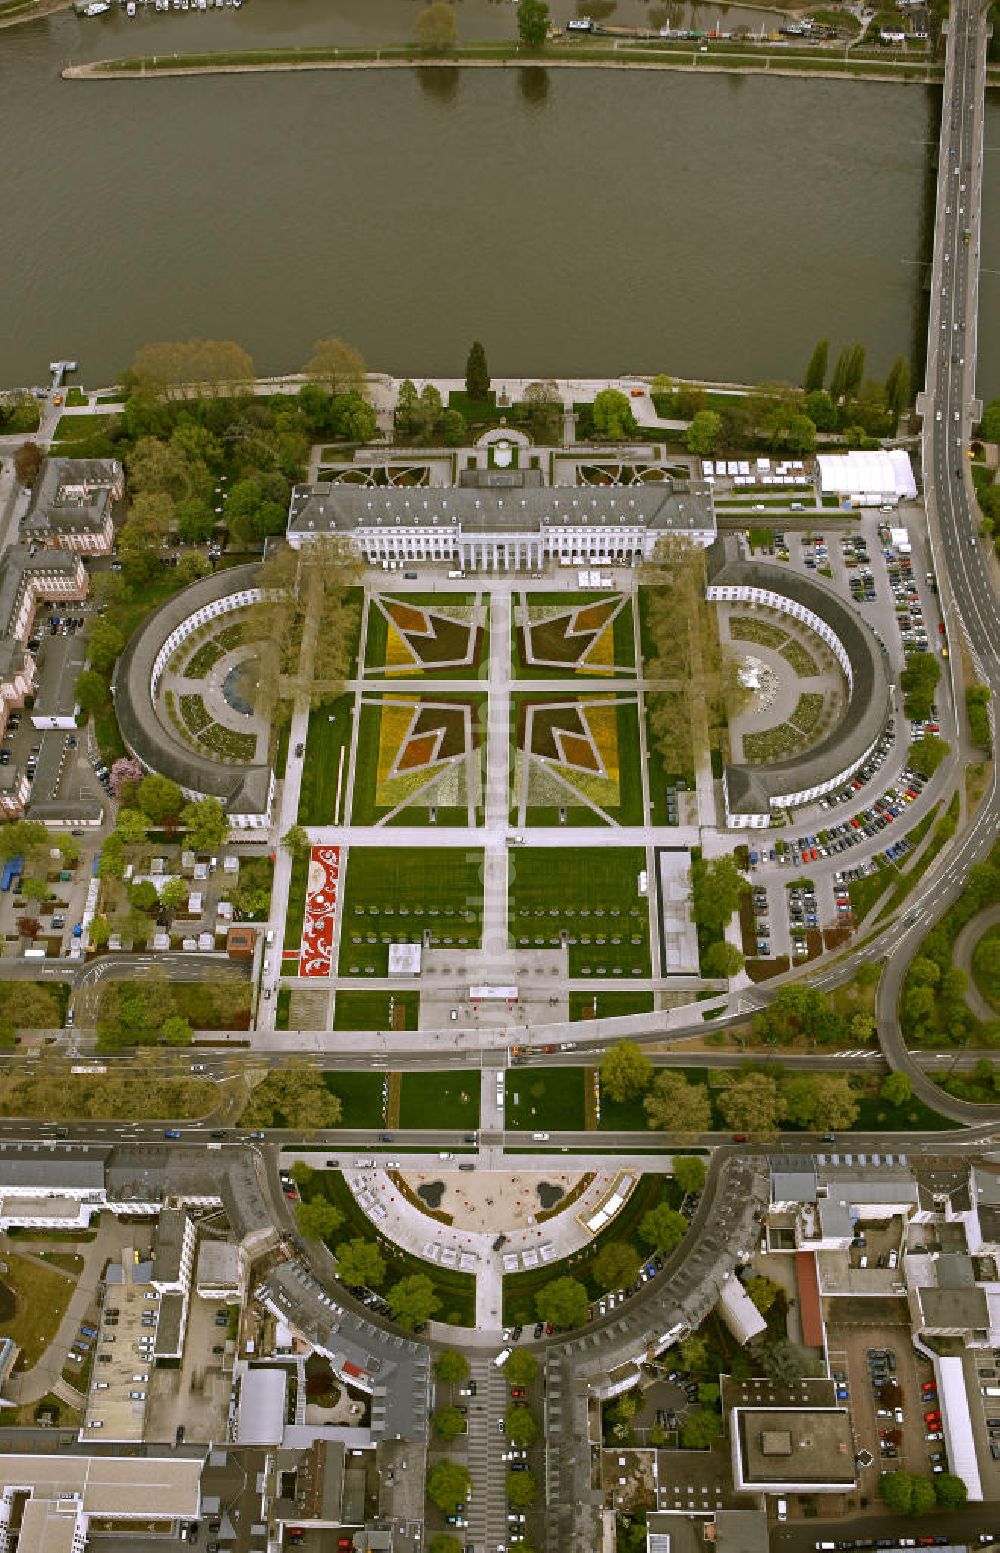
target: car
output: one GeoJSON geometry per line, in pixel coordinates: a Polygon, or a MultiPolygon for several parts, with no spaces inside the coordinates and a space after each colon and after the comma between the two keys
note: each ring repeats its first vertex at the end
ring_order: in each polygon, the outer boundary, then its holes
{"type": "Polygon", "coordinates": [[[743,1143],[748,1141],[748,1135],[745,1133],[734,1133],[732,1136],[732,1142],[737,1143],[743,1143]]]}
{"type": "Polygon", "coordinates": [[[534,1339],[539,1339],[543,1334],[545,1330],[545,1322],[540,1321],[535,1324],[533,1335],[534,1339]]]}
{"type": "Polygon", "coordinates": [[[522,1386],[513,1386],[509,1389],[512,1400],[522,1400],[527,1396],[526,1388],[522,1386]]]}
{"type": "Polygon", "coordinates": [[[936,1425],[941,1416],[939,1411],[932,1411],[924,1414],[924,1422],[930,1425],[936,1425]]]}
{"type": "Polygon", "coordinates": [[[294,751],[295,757],[301,759],[304,755],[304,742],[298,742],[295,746],[294,751]]]}

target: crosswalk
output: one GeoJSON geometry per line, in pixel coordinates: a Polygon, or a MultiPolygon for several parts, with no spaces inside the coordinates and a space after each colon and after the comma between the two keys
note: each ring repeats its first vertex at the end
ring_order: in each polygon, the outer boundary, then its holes
{"type": "Polygon", "coordinates": [[[473,1496],[469,1507],[467,1541],[476,1547],[494,1548],[507,1540],[506,1465],[501,1459],[506,1447],[506,1437],[498,1429],[508,1400],[506,1379],[489,1357],[478,1356],[471,1361],[471,1374],[478,1390],[468,1413],[467,1462],[473,1485],[473,1496]]]}

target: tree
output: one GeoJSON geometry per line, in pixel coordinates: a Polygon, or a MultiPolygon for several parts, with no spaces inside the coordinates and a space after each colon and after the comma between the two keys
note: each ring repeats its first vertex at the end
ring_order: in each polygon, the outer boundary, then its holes
{"type": "Polygon", "coordinates": [[[488,399],[491,382],[484,346],[479,340],[475,340],[470,349],[466,363],[465,382],[466,392],[470,400],[478,404],[488,399]]]}
{"type": "Polygon", "coordinates": [[[327,337],[314,342],[312,355],[305,365],[304,370],[306,376],[324,385],[333,394],[363,393],[367,379],[367,369],[361,354],[354,348],[337,337],[327,337]]]}
{"type": "Polygon", "coordinates": [[[192,393],[215,397],[251,383],[255,377],[252,359],[241,347],[231,341],[193,340],[185,342],[161,342],[144,346],[136,353],[128,377],[141,396],[156,398],[182,397],[192,393]]]}
{"type": "Polygon", "coordinates": [[[29,488],[33,486],[41,467],[43,460],[43,454],[37,444],[31,441],[27,441],[15,450],[14,457],[14,466],[16,478],[21,485],[29,488]]]}
{"type": "Polygon", "coordinates": [[[684,1133],[698,1133],[706,1131],[711,1126],[711,1105],[705,1085],[690,1082],[681,1071],[665,1070],[657,1073],[650,1090],[643,1102],[647,1118],[647,1126],[651,1129],[684,1133]]]}
{"type": "Polygon", "coordinates": [[[425,1323],[440,1309],[441,1303],[434,1291],[434,1287],[430,1278],[423,1274],[414,1274],[400,1280],[387,1291],[386,1298],[395,1319],[406,1331],[425,1323]]]}
{"type": "Polygon", "coordinates": [[[335,1233],[343,1221],[343,1214],[324,1196],[320,1195],[309,1200],[297,1202],[295,1211],[299,1230],[305,1238],[322,1242],[335,1233]]]}
{"type": "Polygon", "coordinates": [[[512,1384],[526,1386],[531,1384],[536,1379],[538,1368],[538,1361],[532,1353],[525,1349],[515,1348],[503,1367],[505,1376],[512,1384]]]}
{"type": "Polygon", "coordinates": [[[909,655],[906,667],[900,674],[900,685],[904,693],[904,709],[907,717],[913,720],[928,720],[934,699],[934,693],[941,674],[940,666],[935,656],[925,651],[909,655]]]}
{"type": "Polygon", "coordinates": [[[159,908],[159,896],[155,885],[152,880],[144,879],[129,885],[128,890],[128,897],[129,903],[133,910],[148,914],[157,912],[159,908]]]}
{"type": "Polygon", "coordinates": [[[585,1286],[577,1280],[569,1276],[562,1276],[545,1285],[536,1295],[535,1301],[538,1317],[556,1328],[570,1328],[582,1325],[586,1322],[589,1302],[585,1286]]]}
{"type": "Polygon", "coordinates": [[[764,1275],[757,1275],[748,1279],[745,1286],[748,1295],[761,1315],[765,1316],[772,1307],[781,1291],[780,1287],[764,1275]]]}
{"type": "Polygon", "coordinates": [[[733,857],[724,855],[713,859],[694,859],[690,871],[692,917],[697,925],[721,933],[730,920],[746,887],[745,881],[733,857]]]}
{"type": "Polygon", "coordinates": [[[469,1362],[464,1354],[455,1350],[445,1350],[439,1354],[434,1363],[434,1373],[437,1380],[446,1384],[459,1384],[467,1379],[470,1372],[469,1362]]]}
{"type": "Polygon", "coordinates": [[[629,1243],[612,1241],[604,1245],[593,1262],[593,1275],[598,1284],[606,1290],[610,1290],[629,1287],[637,1279],[640,1265],[640,1256],[629,1243]]]}
{"type": "Polygon", "coordinates": [[[458,37],[457,26],[452,6],[445,0],[436,0],[417,15],[414,27],[414,34],[417,45],[424,52],[430,54],[443,54],[454,48],[458,37]]]}
{"type": "Polygon", "coordinates": [[[516,1472],[509,1470],[506,1477],[506,1491],[508,1502],[517,1509],[526,1508],[535,1502],[537,1495],[538,1487],[536,1478],[530,1471],[522,1472],[516,1472]]]}
{"type": "Polygon", "coordinates": [[[74,689],[75,698],[81,712],[86,716],[95,715],[101,711],[108,701],[109,693],[107,681],[94,670],[85,669],[77,677],[74,689]]]}
{"type": "MultiPolygon", "coordinates": [[[[549,444],[560,441],[563,418],[563,405],[556,383],[549,381],[541,381],[528,384],[524,391],[522,403],[527,415],[527,427],[536,443],[549,444]]],[[[520,22],[521,8],[519,4],[518,18],[520,22]]]]}
{"type": "Polygon", "coordinates": [[[41,902],[47,901],[49,894],[49,888],[47,883],[43,880],[28,877],[22,878],[19,887],[20,892],[25,898],[41,902]]]}
{"type": "Polygon", "coordinates": [[[438,1411],[434,1418],[434,1427],[440,1437],[449,1441],[466,1432],[467,1428],[465,1415],[455,1405],[449,1405],[438,1411]]]}
{"type": "Polygon", "coordinates": [[[682,1340],[679,1346],[680,1357],[684,1369],[691,1374],[698,1374],[706,1371],[709,1364],[709,1351],[707,1341],[697,1333],[692,1333],[682,1340]]]}
{"type": "Polygon", "coordinates": [[[652,1078],[652,1064],[636,1042],[626,1040],[618,1042],[608,1048],[600,1063],[600,1076],[601,1090],[613,1101],[621,1103],[639,1096],[649,1088],[652,1078]]]}
{"type": "Polygon", "coordinates": [[[303,858],[308,857],[311,851],[311,843],[307,831],[301,825],[295,824],[281,837],[281,845],[295,858],[303,858]]]}
{"type": "Polygon", "coordinates": [[[726,940],[717,940],[709,945],[702,956],[702,971],[705,976],[732,978],[744,967],[744,956],[737,947],[726,940]]]}
{"type": "Polygon", "coordinates": [[[277,1127],[307,1130],[336,1127],[342,1118],[341,1100],[326,1087],[322,1074],[297,1065],[290,1065],[282,1069],[270,1071],[264,1080],[255,1087],[240,1117],[240,1125],[264,1128],[277,1127]]]}
{"type": "Polygon", "coordinates": [[[898,1513],[909,1513],[912,1508],[912,1474],[899,1471],[880,1474],[879,1489],[880,1495],[887,1508],[898,1513]]]}
{"type": "Polygon", "coordinates": [[[933,1487],[937,1503],[944,1508],[953,1509],[962,1507],[967,1501],[968,1492],[966,1484],[962,1478],[950,1473],[944,1473],[935,1477],[933,1481],[933,1487]]]}
{"type": "Polygon", "coordinates": [[[910,364],[905,356],[901,355],[896,358],[885,381],[885,395],[889,412],[896,423],[909,404],[911,380],[910,364]]]}
{"type": "Polygon", "coordinates": [[[108,675],[125,645],[125,637],[115,624],[106,617],[98,615],[91,618],[87,631],[87,652],[91,667],[101,674],[108,675]]]}
{"type": "Polygon", "coordinates": [[[187,883],[181,878],[168,878],[159,891],[159,904],[164,911],[172,915],[186,903],[189,894],[187,883]]]}
{"type": "Polygon", "coordinates": [[[139,761],[131,757],[121,757],[114,761],[111,767],[109,781],[110,790],[113,797],[122,798],[126,784],[137,784],[143,779],[144,769],[139,761]]]}
{"type": "Polygon", "coordinates": [[[190,1045],[193,1040],[193,1030],[188,1020],[180,1014],[171,1014],[163,1023],[159,1031],[161,1043],[172,1046],[190,1045]]]}
{"type": "Polygon", "coordinates": [[[179,786],[168,778],[157,773],[152,773],[143,777],[139,784],[136,796],[138,805],[150,818],[157,825],[176,819],[183,805],[183,795],[179,786]]]}
{"type": "Polygon", "coordinates": [[[983,440],[993,442],[1000,442],[1000,398],[995,398],[986,405],[979,427],[979,435],[983,440]]]}
{"type": "Polygon", "coordinates": [[[17,820],[0,826],[0,857],[5,861],[48,848],[50,844],[50,837],[44,825],[36,821],[17,820]]]}
{"type": "Polygon", "coordinates": [[[787,420],[781,440],[782,444],[788,451],[801,456],[812,453],[816,445],[816,425],[806,414],[790,414],[787,420]]]}
{"type": "Polygon", "coordinates": [[[722,421],[719,413],[709,410],[700,410],[693,418],[686,432],[686,446],[690,453],[705,456],[714,454],[718,446],[722,429],[722,421]]]}
{"type": "Polygon", "coordinates": [[[344,1284],[353,1288],[377,1288],[385,1281],[386,1263],[376,1242],[360,1238],[355,1239],[337,1244],[334,1253],[337,1260],[339,1277],[344,1284]]]}
{"type": "Polygon", "coordinates": [[[210,852],[220,847],[228,835],[230,827],[221,802],[217,798],[207,797],[185,805],[179,814],[180,822],[187,832],[187,844],[194,852],[210,852]]]}
{"type": "Polygon", "coordinates": [[[837,409],[829,393],[820,389],[807,394],[804,405],[805,411],[817,431],[827,432],[834,431],[837,426],[837,409]]]}
{"type": "Polygon", "coordinates": [[[700,1156],[676,1156],[673,1161],[673,1177],[677,1185],[685,1195],[700,1192],[703,1188],[707,1173],[705,1161],[700,1156]]]}
{"type": "Polygon", "coordinates": [[[816,345],[810,358],[806,371],[803,386],[806,394],[824,389],[828,365],[829,349],[829,338],[822,338],[816,345]]]}
{"type": "Polygon", "coordinates": [[[529,1448],[537,1439],[539,1431],[537,1422],[531,1411],[524,1404],[511,1403],[505,1410],[504,1418],[506,1435],[510,1443],[519,1448],[529,1448]]]}
{"type": "Polygon", "coordinates": [[[931,777],[951,751],[947,741],[935,734],[925,734],[910,744],[909,751],[909,765],[927,780],[931,777]]]}
{"type": "Polygon", "coordinates": [[[665,1202],[657,1205],[644,1215],[639,1224],[639,1233],[642,1240],[654,1250],[667,1253],[674,1249],[684,1237],[687,1231],[688,1225],[685,1216],[665,1202]]]}
{"type": "Polygon", "coordinates": [[[908,1075],[902,1072],[892,1072],[884,1077],[881,1083],[879,1094],[881,1099],[894,1106],[900,1106],[908,1103],[912,1096],[912,1083],[908,1075]]]}
{"type": "Polygon", "coordinates": [[[700,1408],[689,1413],[683,1423],[680,1435],[680,1443],[683,1449],[704,1449],[709,1447],[722,1431],[722,1421],[719,1413],[700,1408]]]}
{"type": "Polygon", "coordinates": [[[458,1538],[446,1533],[438,1533],[431,1540],[428,1547],[428,1553],[463,1553],[464,1544],[458,1538]]]}
{"type": "Polygon", "coordinates": [[[468,1502],[471,1487],[471,1476],[465,1467],[450,1461],[443,1461],[435,1464],[428,1474],[426,1486],[428,1495],[439,1509],[446,1514],[456,1514],[457,1505],[468,1502]]]}
{"type": "Polygon", "coordinates": [[[728,1126],[739,1131],[769,1133],[776,1131],[778,1123],[785,1114],[785,1103],[776,1079],[769,1074],[761,1072],[748,1072],[733,1079],[719,1092],[717,1105],[728,1126]]]}
{"type": "Polygon", "coordinates": [[[803,1073],[785,1079],[782,1085],[782,1094],[788,1119],[802,1128],[819,1131],[849,1128],[856,1121],[859,1111],[859,1104],[851,1085],[851,1076],[846,1073],[807,1074],[803,1073]]]}
{"type": "Polygon", "coordinates": [[[764,1344],[760,1352],[760,1361],[765,1374],[774,1381],[785,1384],[802,1378],[814,1372],[814,1363],[806,1351],[795,1343],[787,1339],[779,1339],[773,1342],[764,1344]]]}
{"type": "Polygon", "coordinates": [[[620,390],[609,388],[598,391],[594,400],[592,410],[594,432],[599,436],[615,440],[636,434],[637,426],[629,398],[620,390]]]}
{"type": "Polygon", "coordinates": [[[128,847],[139,846],[149,834],[149,816],[140,809],[118,809],[118,818],[115,824],[115,832],[119,839],[128,847]]]}
{"type": "Polygon", "coordinates": [[[517,15],[518,32],[520,43],[528,49],[537,50],[543,47],[547,37],[550,19],[549,6],[542,0],[519,0],[517,15]]]}

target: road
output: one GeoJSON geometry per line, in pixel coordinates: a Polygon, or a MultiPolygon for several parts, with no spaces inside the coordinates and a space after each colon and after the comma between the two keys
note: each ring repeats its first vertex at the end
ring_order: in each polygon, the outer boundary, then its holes
{"type": "MultiPolygon", "coordinates": [[[[961,631],[980,680],[991,687],[994,708],[1000,691],[1000,620],[990,550],[977,539],[979,520],[966,452],[976,411],[975,392],[987,23],[974,0],[956,0],[947,25],[948,47],[941,124],[925,393],[917,403],[923,417],[923,463],[928,522],[945,616],[951,623],[955,647],[961,631]]],[[[908,1072],[916,1094],[957,1119],[987,1118],[996,1108],[947,1100],[920,1070],[907,1051],[898,1016],[899,999],[907,968],[927,930],[961,895],[969,868],[989,853],[998,834],[997,770],[994,762],[990,785],[973,823],[947,854],[922,893],[920,915],[897,944],[879,984],[876,1013],[881,1046],[891,1067],[908,1072]]],[[[955,652],[948,663],[957,690],[961,683],[961,664],[955,652]]]]}

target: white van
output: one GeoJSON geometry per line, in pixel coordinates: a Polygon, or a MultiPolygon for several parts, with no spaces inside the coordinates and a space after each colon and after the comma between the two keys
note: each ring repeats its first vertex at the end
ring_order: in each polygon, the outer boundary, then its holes
{"type": "Polygon", "coordinates": [[[493,1362],[498,1369],[502,1368],[511,1355],[512,1351],[510,1347],[506,1347],[496,1356],[493,1362]]]}
{"type": "Polygon", "coordinates": [[[787,1500],[779,1498],[776,1505],[776,1512],[778,1521],[782,1522],[787,1520],[787,1500]]]}

